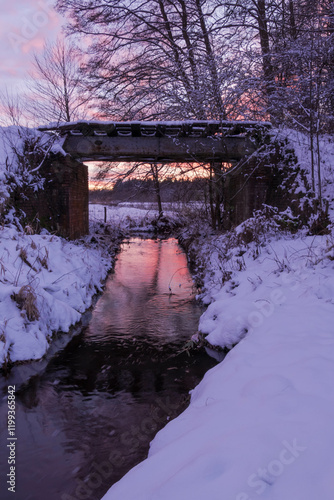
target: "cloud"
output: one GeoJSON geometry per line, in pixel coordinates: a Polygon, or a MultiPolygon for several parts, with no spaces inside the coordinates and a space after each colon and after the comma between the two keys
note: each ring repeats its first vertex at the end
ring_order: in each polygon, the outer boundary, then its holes
{"type": "Polygon", "coordinates": [[[6,0],[0,0],[0,6],[2,6],[0,21],[0,47],[1,69],[0,68],[1,81],[0,90],[5,86],[10,87],[25,79],[29,70],[30,70],[33,53],[42,51],[44,44],[46,40],[54,40],[61,32],[61,26],[64,21],[58,13],[53,8],[54,0],[15,0],[11,3],[6,0]]]}

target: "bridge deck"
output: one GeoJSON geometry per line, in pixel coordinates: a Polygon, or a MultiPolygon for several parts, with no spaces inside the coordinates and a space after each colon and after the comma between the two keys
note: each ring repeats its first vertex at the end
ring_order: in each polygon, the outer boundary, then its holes
{"type": "Polygon", "coordinates": [[[68,123],[47,127],[39,127],[43,131],[55,131],[65,138],[63,149],[73,157],[85,162],[90,160],[166,162],[201,161],[237,161],[255,151],[257,147],[252,137],[259,129],[268,129],[272,126],[269,122],[237,121],[203,121],[187,120],[189,121],[143,122],[136,121],[128,122],[100,122],[96,121],[68,123]]]}

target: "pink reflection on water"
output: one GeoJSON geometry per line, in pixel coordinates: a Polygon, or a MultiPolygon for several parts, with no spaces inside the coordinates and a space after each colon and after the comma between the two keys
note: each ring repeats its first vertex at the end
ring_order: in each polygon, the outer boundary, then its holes
{"type": "Polygon", "coordinates": [[[176,341],[182,338],[188,338],[196,331],[197,325],[190,334],[188,325],[194,321],[193,311],[189,304],[194,298],[194,290],[192,280],[187,265],[186,255],[182,252],[175,239],[163,240],[142,240],[137,237],[124,244],[115,266],[115,271],[107,282],[105,293],[96,306],[89,329],[90,336],[97,339],[104,337],[117,337],[159,339],[163,342],[176,341]]]}

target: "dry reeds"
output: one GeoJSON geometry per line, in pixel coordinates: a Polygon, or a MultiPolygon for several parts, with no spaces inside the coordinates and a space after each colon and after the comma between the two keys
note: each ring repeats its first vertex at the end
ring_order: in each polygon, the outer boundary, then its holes
{"type": "Polygon", "coordinates": [[[18,304],[19,309],[24,310],[29,321],[34,321],[40,319],[40,314],[39,310],[37,306],[37,297],[35,291],[31,285],[23,285],[17,294],[15,292],[12,296],[13,300],[18,304]]]}

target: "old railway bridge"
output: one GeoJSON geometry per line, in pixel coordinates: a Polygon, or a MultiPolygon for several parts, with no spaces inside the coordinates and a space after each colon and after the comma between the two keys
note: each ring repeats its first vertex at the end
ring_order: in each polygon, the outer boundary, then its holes
{"type": "Polygon", "coordinates": [[[88,232],[88,168],[83,162],[96,161],[166,163],[187,162],[202,162],[212,165],[216,182],[222,186],[221,167],[223,163],[230,163],[233,167],[224,178],[224,186],[221,190],[224,199],[225,225],[237,223],[252,215],[253,210],[260,207],[267,202],[266,194],[268,190],[262,169],[259,175],[254,175],[254,164],[244,159],[250,159],[255,151],[263,145],[263,137],[267,136],[271,126],[269,122],[239,121],[204,121],[189,120],[156,122],[146,121],[114,122],[85,121],[61,124],[57,126],[40,127],[40,131],[55,134],[66,154],[65,158],[62,154],[51,155],[42,173],[46,178],[44,193],[34,197],[34,203],[29,203],[29,211],[52,229],[65,236],[76,238],[88,232]]]}

